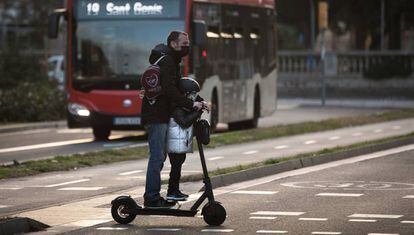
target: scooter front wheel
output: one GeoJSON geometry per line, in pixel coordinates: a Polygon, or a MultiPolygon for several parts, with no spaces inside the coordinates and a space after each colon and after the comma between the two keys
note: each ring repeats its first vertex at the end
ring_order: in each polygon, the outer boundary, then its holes
{"type": "Polygon", "coordinates": [[[125,210],[131,211],[134,207],[133,203],[132,203],[128,200],[118,200],[114,201],[111,208],[111,212],[113,219],[117,222],[121,224],[128,224],[134,220],[136,216],[135,214],[131,214],[125,213],[124,209],[125,210]]]}
{"type": "Polygon", "coordinates": [[[220,202],[214,202],[212,203],[208,203],[203,207],[202,212],[203,218],[206,223],[213,226],[218,226],[222,224],[225,221],[226,217],[226,211],[224,207],[222,206],[220,202]]]}

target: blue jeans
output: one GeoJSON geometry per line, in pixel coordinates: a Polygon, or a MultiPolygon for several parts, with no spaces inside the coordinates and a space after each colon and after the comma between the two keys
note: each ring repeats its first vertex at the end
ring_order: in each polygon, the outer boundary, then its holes
{"type": "Polygon", "coordinates": [[[166,140],[167,136],[168,124],[166,123],[159,124],[151,124],[145,126],[148,134],[149,154],[150,154],[148,162],[146,177],[146,184],[144,198],[145,201],[155,201],[160,198],[161,182],[161,171],[164,165],[164,162],[166,158],[166,140]]]}

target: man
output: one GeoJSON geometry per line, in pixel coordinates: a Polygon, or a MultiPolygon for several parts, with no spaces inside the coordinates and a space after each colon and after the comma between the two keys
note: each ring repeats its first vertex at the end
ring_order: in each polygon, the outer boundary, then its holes
{"type": "Polygon", "coordinates": [[[180,63],[183,57],[189,55],[189,48],[190,44],[188,36],[185,32],[172,31],[167,38],[167,45],[163,44],[157,45],[152,51],[149,60],[151,64],[155,63],[158,59],[165,55],[158,63],[161,70],[161,80],[162,94],[156,98],[155,103],[149,103],[148,99],[144,96],[142,108],[142,123],[146,128],[148,135],[149,150],[150,154],[147,168],[146,181],[146,185],[144,197],[144,206],[148,208],[168,208],[174,206],[175,202],[169,202],[160,196],[161,182],[160,174],[166,157],[166,140],[168,127],[168,123],[170,118],[170,105],[172,101],[178,106],[190,109],[200,110],[204,104],[200,102],[194,102],[184,97],[178,89],[175,83],[181,78],[180,69],[180,63]]]}

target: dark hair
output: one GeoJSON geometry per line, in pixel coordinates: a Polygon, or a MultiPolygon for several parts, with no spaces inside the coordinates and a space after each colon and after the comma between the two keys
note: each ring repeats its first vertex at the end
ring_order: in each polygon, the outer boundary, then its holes
{"type": "Polygon", "coordinates": [[[188,35],[187,33],[180,31],[173,31],[171,32],[170,33],[167,39],[167,46],[170,46],[170,43],[173,41],[179,40],[178,39],[181,34],[188,35]]]}

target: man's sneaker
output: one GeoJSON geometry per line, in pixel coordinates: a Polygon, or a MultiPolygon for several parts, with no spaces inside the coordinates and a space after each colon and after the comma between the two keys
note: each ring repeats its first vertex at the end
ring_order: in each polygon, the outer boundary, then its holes
{"type": "Polygon", "coordinates": [[[167,196],[167,200],[178,201],[184,201],[188,199],[186,198],[190,197],[186,194],[185,194],[178,190],[179,191],[177,191],[173,193],[168,193],[167,196]]]}
{"type": "Polygon", "coordinates": [[[174,202],[170,202],[161,197],[161,198],[155,201],[149,201],[151,202],[145,201],[144,203],[144,207],[147,208],[152,209],[156,209],[171,208],[175,206],[177,204],[174,202]]]}

